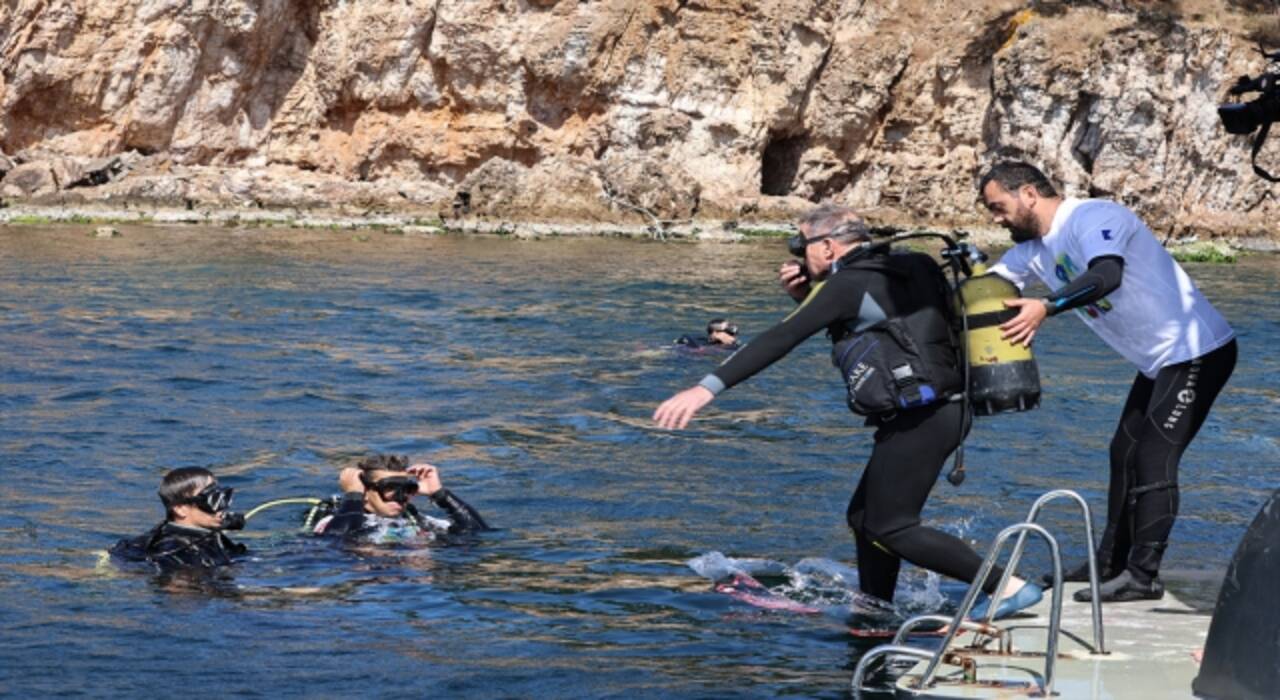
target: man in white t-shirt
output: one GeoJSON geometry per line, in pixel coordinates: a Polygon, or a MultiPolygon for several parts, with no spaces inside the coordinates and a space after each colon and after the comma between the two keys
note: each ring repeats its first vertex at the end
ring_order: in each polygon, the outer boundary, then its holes
{"type": "MultiPolygon", "coordinates": [[[[994,221],[1009,230],[1015,244],[992,270],[1022,288],[1033,275],[1054,291],[1049,297],[1006,300],[1010,316],[1001,326],[1007,339],[1029,345],[1044,319],[1069,309],[1138,370],[1110,447],[1110,480],[1107,524],[1097,553],[1104,583],[1099,594],[1104,602],[1162,598],[1164,589],[1157,572],[1178,510],[1178,462],[1234,369],[1237,350],[1232,329],[1140,219],[1126,207],[1110,201],[1062,198],[1039,170],[1022,162],[999,162],[980,179],[979,192],[994,221]]],[[[1066,580],[1087,581],[1087,565],[1068,571],[1066,580]]],[[[1076,600],[1090,600],[1087,587],[1076,594],[1076,600]]]]}

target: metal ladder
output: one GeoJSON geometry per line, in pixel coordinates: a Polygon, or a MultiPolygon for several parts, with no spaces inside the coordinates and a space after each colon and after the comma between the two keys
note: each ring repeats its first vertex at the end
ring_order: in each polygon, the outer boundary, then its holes
{"type": "Polygon", "coordinates": [[[917,688],[924,691],[932,685],[939,665],[944,662],[962,665],[966,681],[976,681],[976,665],[971,658],[948,652],[950,646],[961,630],[973,631],[1001,641],[1003,649],[1008,642],[1007,631],[994,626],[993,619],[998,605],[991,603],[984,621],[969,621],[968,616],[1003,546],[1012,535],[1019,535],[996,590],[1001,592],[1019,563],[1028,533],[1038,534],[1047,544],[1052,558],[1054,584],[1052,589],[1049,626],[1046,644],[1043,696],[1052,696],[1062,604],[1062,565],[1057,540],[1036,522],[1043,507],[1053,500],[1067,498],[1075,501],[1081,508],[1087,545],[1091,592],[1094,645],[1091,654],[1105,654],[1095,547],[1090,509],[1084,499],[1074,491],[1061,489],[1046,493],[1035,501],[1024,521],[1008,527],[999,533],[954,617],[924,615],[910,618],[900,627],[891,644],[878,646],[861,656],[850,684],[854,698],[861,698],[866,675],[877,660],[895,656],[906,656],[929,662],[917,688]],[[904,644],[911,631],[925,623],[947,623],[948,630],[936,652],[904,644]]]}

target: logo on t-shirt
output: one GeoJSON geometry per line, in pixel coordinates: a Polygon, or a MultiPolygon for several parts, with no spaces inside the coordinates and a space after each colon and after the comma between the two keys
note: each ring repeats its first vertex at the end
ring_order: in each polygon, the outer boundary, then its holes
{"type": "MultiPolygon", "coordinates": [[[[1055,267],[1055,276],[1064,283],[1070,283],[1079,273],[1078,268],[1067,254],[1063,253],[1058,257],[1055,267]]],[[[1076,310],[1085,312],[1092,318],[1098,318],[1111,311],[1113,307],[1109,300],[1105,298],[1076,310]]],[[[1103,230],[1104,238],[1111,230],[1103,230]]]]}

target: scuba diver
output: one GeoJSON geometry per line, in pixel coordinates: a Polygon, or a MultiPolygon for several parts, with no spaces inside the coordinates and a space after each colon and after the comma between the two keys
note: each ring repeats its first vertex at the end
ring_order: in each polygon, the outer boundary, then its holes
{"type": "Polygon", "coordinates": [[[244,517],[230,511],[234,488],[220,488],[212,472],[200,467],[185,467],[170,471],[163,478],[158,493],[166,511],[166,519],[150,531],[137,537],[120,540],[108,550],[111,555],[127,561],[152,563],[162,572],[196,568],[207,569],[232,564],[236,558],[247,553],[247,547],[231,540],[223,531],[243,528],[244,517]]]}
{"type": "MultiPolygon", "coordinates": [[[[779,284],[800,304],[789,316],[754,339],[694,386],[672,396],[659,406],[652,417],[662,428],[681,429],[716,396],[779,360],[810,336],[825,328],[833,342],[833,359],[847,382],[850,407],[875,429],[872,454],[847,508],[846,519],[854,534],[861,592],[887,602],[893,600],[901,559],[954,579],[972,583],[984,561],[964,540],[921,524],[920,514],[948,456],[959,446],[968,430],[963,402],[951,399],[962,391],[963,378],[952,320],[951,291],[938,264],[927,254],[890,251],[887,246],[872,244],[869,229],[852,209],[824,203],[805,216],[788,248],[798,260],[787,260],[779,269],[779,284]]],[[[1042,588],[1012,576],[1003,591],[996,591],[1004,571],[995,566],[981,586],[987,595],[970,613],[974,619],[984,619],[993,598],[997,601],[994,618],[1004,618],[1041,600],[1042,588]]]]}
{"type": "Polygon", "coordinates": [[[710,320],[707,325],[705,338],[700,338],[687,334],[683,335],[674,341],[674,345],[679,349],[691,353],[702,354],[708,351],[735,351],[740,347],[738,340],[739,329],[736,324],[731,323],[724,319],[718,318],[710,320]]]}
{"type": "Polygon", "coordinates": [[[424,463],[409,465],[406,457],[387,455],[375,455],[341,471],[339,482],[344,495],[321,502],[306,517],[316,534],[362,539],[378,543],[409,540],[443,534],[459,534],[491,529],[476,510],[443,487],[437,467],[424,463]],[[446,519],[423,515],[410,501],[419,492],[446,512],[446,519]]]}
{"type": "MultiPolygon", "coordinates": [[[[1237,347],[1233,330],[1136,214],[1120,204],[1103,200],[1062,198],[1042,172],[1027,163],[1008,161],[995,164],[979,181],[978,190],[994,221],[1008,229],[1015,244],[991,270],[1021,288],[1034,276],[1055,291],[1045,299],[1017,299],[1004,302],[1012,316],[1000,326],[1006,339],[1029,346],[1045,318],[1072,309],[1091,330],[1138,369],[1111,442],[1107,522],[1097,552],[1102,602],[1161,599],[1165,589],[1157,574],[1178,510],[1178,464],[1236,365],[1237,347]]],[[[1063,574],[1066,581],[1088,581],[1087,562],[1063,574]]],[[[1077,601],[1090,601],[1089,588],[1074,593],[1077,601]]]]}

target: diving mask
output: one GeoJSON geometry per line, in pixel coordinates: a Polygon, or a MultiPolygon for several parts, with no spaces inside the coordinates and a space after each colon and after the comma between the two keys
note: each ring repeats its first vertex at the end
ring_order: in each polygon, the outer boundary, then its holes
{"type": "Polygon", "coordinates": [[[384,501],[398,503],[402,505],[406,504],[412,496],[419,492],[419,482],[415,478],[403,476],[386,477],[375,482],[370,480],[362,474],[361,480],[367,489],[375,490],[384,501]]]}
{"type": "Polygon", "coordinates": [[[723,332],[735,337],[738,335],[738,327],[734,324],[724,321],[718,321],[707,324],[706,332],[709,338],[714,333],[723,332]]]}
{"type": "Polygon", "coordinates": [[[206,513],[214,515],[227,511],[230,507],[235,489],[230,487],[224,488],[213,482],[208,485],[195,495],[183,499],[182,503],[194,505],[206,513]]]}

